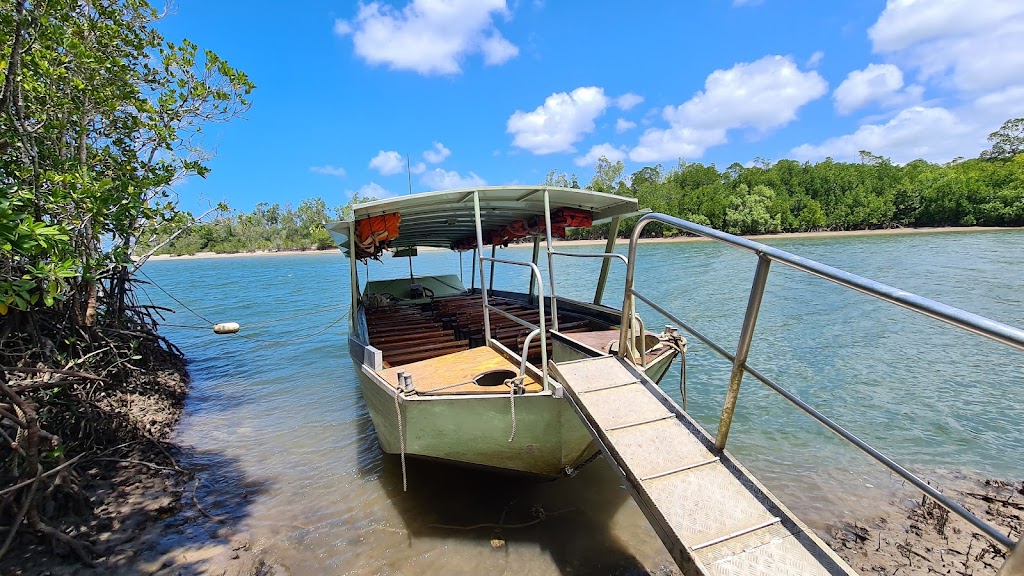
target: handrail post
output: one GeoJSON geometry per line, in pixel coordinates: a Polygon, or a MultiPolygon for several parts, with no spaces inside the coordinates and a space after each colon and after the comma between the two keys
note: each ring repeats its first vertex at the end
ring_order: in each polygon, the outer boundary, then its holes
{"type": "Polygon", "coordinates": [[[552,243],[550,196],[548,188],[544,188],[544,192],[543,196],[544,200],[545,222],[545,231],[547,247],[551,305],[552,323],[553,330],[558,331],[558,324],[556,294],[553,255],[554,249],[552,243]]]}
{"type": "MultiPolygon", "coordinates": [[[[494,280],[494,267],[495,263],[492,259],[489,273],[489,283],[488,288],[489,292],[493,292],[494,280]]],[[[496,254],[497,244],[492,244],[491,259],[495,258],[496,254]]]]}
{"type": "Polygon", "coordinates": [[[483,240],[479,193],[475,191],[473,194],[476,234],[477,238],[477,252],[479,263],[479,270],[481,286],[485,343],[489,348],[491,343],[491,335],[489,318],[488,297],[485,279],[484,264],[484,258],[482,250],[483,244],[483,240]]]}
{"type": "MultiPolygon", "coordinates": [[[[536,267],[538,261],[540,248],[540,236],[533,236],[533,249],[531,261],[536,267]]],[[[531,272],[528,299],[530,303],[532,303],[536,292],[535,281],[539,281],[539,279],[535,279],[531,272]]]]}
{"type": "MultiPolygon", "coordinates": [[[[594,298],[593,303],[600,305],[602,300],[608,277],[611,265],[611,261],[608,259],[603,260],[594,298]]],[[[609,224],[608,237],[605,249],[605,253],[611,253],[614,249],[617,237],[617,234],[621,220],[619,216],[614,216],[609,224]]]]}
{"type": "Polygon", "coordinates": [[[731,427],[740,388],[761,302],[770,268],[771,261],[768,257],[758,254],[758,262],[753,281],[734,359],[728,389],[719,424],[715,445],[718,450],[724,450],[728,435],[731,427]]]}
{"type": "Polygon", "coordinates": [[[636,256],[638,241],[642,231],[650,220],[642,216],[635,226],[631,236],[628,253],[624,292],[620,323],[619,356],[626,357],[631,343],[632,319],[635,304],[633,298],[636,256]]]}

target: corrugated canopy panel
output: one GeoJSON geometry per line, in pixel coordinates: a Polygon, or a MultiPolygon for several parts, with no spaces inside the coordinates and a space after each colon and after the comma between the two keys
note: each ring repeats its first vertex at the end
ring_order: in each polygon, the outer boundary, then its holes
{"type": "MultiPolygon", "coordinates": [[[[637,199],[588,190],[556,187],[542,187],[504,186],[430,192],[380,200],[356,205],[353,211],[355,220],[396,212],[401,215],[400,234],[391,247],[428,246],[451,248],[458,240],[476,235],[474,215],[473,193],[478,192],[480,196],[481,222],[484,233],[500,229],[515,221],[544,215],[544,189],[548,190],[551,210],[566,207],[591,211],[595,225],[613,217],[632,214],[638,211],[637,199]]],[[[343,248],[347,248],[348,222],[337,222],[328,225],[328,229],[343,248]]]]}

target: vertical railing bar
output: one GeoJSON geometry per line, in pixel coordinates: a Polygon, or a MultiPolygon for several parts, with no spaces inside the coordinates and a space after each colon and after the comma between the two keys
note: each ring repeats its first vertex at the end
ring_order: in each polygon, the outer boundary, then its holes
{"type": "MultiPolygon", "coordinates": [[[[533,249],[531,261],[534,265],[537,265],[539,255],[541,238],[538,234],[533,237],[533,249]]],[[[532,303],[534,298],[535,290],[535,278],[531,273],[528,297],[528,301],[532,303]]]]}
{"type": "Polygon", "coordinates": [[[545,233],[547,246],[549,275],[552,316],[552,325],[554,330],[558,332],[558,325],[557,308],[553,254],[551,213],[550,204],[550,194],[548,189],[544,187],[543,196],[544,200],[545,222],[545,233]]]}
{"type": "Polygon", "coordinates": [[[726,397],[723,407],[715,443],[719,451],[724,449],[731,426],[746,362],[753,336],[760,306],[770,268],[771,260],[763,256],[759,256],[749,296],[748,303],[740,333],[726,397]]]}
{"type": "MultiPolygon", "coordinates": [[[[488,288],[489,292],[493,292],[494,280],[494,261],[492,260],[490,265],[489,276],[489,281],[488,288]]],[[[492,244],[492,250],[491,257],[492,259],[496,257],[497,244],[492,244]]]]}
{"type": "Polygon", "coordinates": [[[627,266],[620,323],[619,356],[624,357],[629,354],[630,338],[633,310],[633,295],[635,268],[635,260],[639,238],[642,231],[650,220],[641,217],[633,230],[630,240],[627,261],[627,266]]]}
{"type": "MultiPolygon", "coordinates": [[[[539,328],[541,331],[541,357],[543,366],[541,368],[544,381],[542,385],[544,386],[545,390],[549,390],[549,383],[547,361],[547,343],[546,312],[544,298],[543,283],[543,279],[538,266],[535,264],[516,261],[491,258],[481,258],[481,270],[483,266],[483,261],[488,260],[495,262],[521,266],[528,266],[531,270],[531,274],[535,276],[537,280],[539,318],[539,328]]],[[[516,321],[528,326],[529,323],[520,319],[515,318],[516,321]]],[[[509,317],[514,318],[503,311],[494,308],[496,311],[509,317]]],[[[486,310],[493,308],[490,304],[485,304],[486,310]]]]}
{"type": "Polygon", "coordinates": [[[479,263],[479,270],[481,285],[481,290],[485,341],[485,345],[490,347],[491,341],[491,335],[489,317],[488,298],[484,268],[484,258],[482,254],[483,240],[481,217],[479,196],[479,192],[475,191],[473,195],[476,233],[477,237],[477,252],[479,263]]]}

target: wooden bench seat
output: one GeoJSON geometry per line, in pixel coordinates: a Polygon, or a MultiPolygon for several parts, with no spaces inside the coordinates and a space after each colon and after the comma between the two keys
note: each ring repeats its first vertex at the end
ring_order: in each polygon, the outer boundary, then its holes
{"type": "Polygon", "coordinates": [[[392,366],[396,366],[409,363],[445,355],[452,353],[469,349],[469,340],[462,340],[442,344],[426,349],[418,347],[414,350],[401,352],[384,353],[383,357],[385,362],[392,366]]]}

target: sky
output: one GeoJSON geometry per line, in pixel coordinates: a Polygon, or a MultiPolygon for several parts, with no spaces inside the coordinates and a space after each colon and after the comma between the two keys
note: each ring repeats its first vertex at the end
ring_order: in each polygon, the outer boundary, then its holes
{"type": "Polygon", "coordinates": [[[257,202],[296,204],[306,197],[322,197],[330,207],[346,204],[354,193],[378,197],[409,193],[408,158],[414,192],[474,186],[542,183],[550,170],[578,174],[582,185],[590,181],[598,157],[626,163],[626,174],[658,163],[669,169],[682,161],[727,166],[784,159],[857,161],[861,149],[904,163],[919,158],[943,164],[957,157],[974,157],[988,147],[986,137],[1008,119],[1024,116],[1024,3],[1019,0],[692,0],[685,1],[425,0],[350,3],[337,0],[266,1],[176,0],[171,13],[158,25],[168,41],[190,39],[245,72],[257,86],[244,118],[207,128],[206,146],[216,152],[207,178],[190,177],[174,186],[183,209],[199,212],[212,202],[226,201],[234,209],[250,210],[257,202]]]}

